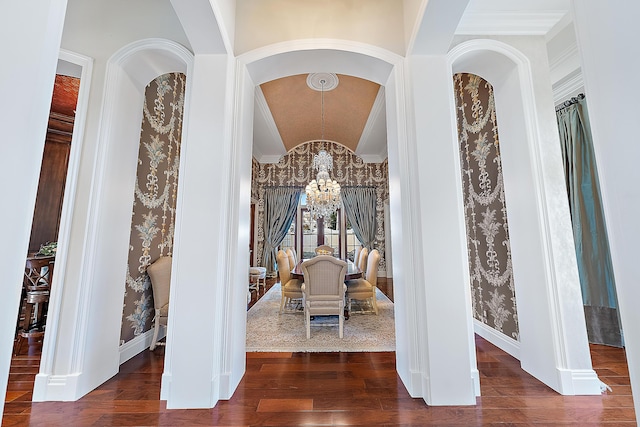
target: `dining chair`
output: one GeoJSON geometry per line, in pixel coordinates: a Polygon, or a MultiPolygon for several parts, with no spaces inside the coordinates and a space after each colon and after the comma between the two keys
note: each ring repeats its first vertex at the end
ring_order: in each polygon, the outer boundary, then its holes
{"type": "Polygon", "coordinates": [[[354,263],[357,264],[359,263],[359,259],[361,248],[362,250],[362,245],[357,245],[355,249],[353,260],[354,263]]]}
{"type": "Polygon", "coordinates": [[[302,263],[302,268],[304,276],[304,283],[302,287],[306,332],[307,340],[310,336],[311,316],[322,315],[338,315],[339,337],[343,339],[344,307],[346,287],[344,281],[347,270],[347,263],[330,255],[319,255],[302,263]]]}
{"type": "Polygon", "coordinates": [[[288,257],[290,269],[296,268],[295,267],[297,263],[297,258],[295,254],[295,250],[293,248],[289,248],[285,251],[288,257]]]}
{"type": "Polygon", "coordinates": [[[158,340],[160,326],[167,326],[169,302],[170,286],[172,257],[168,256],[161,256],[146,268],[151,282],[154,302],[154,331],[152,340],[149,348],[152,352],[159,345],[165,345],[165,342],[159,343],[158,340]]]}
{"type": "Polygon", "coordinates": [[[316,255],[333,255],[334,253],[334,248],[330,246],[326,245],[322,245],[317,247],[316,246],[315,251],[316,255]]]}
{"type": "MultiPolygon", "coordinates": [[[[281,287],[281,301],[279,313],[283,313],[286,305],[290,305],[292,300],[302,299],[302,292],[301,288],[304,281],[292,278],[291,273],[291,269],[295,266],[290,266],[289,262],[289,258],[284,250],[278,250],[277,257],[278,273],[280,277],[281,287]]],[[[292,310],[289,312],[296,312],[298,311],[292,310]]]]}
{"type": "Polygon", "coordinates": [[[363,247],[360,252],[358,262],[357,260],[356,264],[363,274],[363,276],[365,275],[367,267],[367,261],[369,252],[367,248],[363,247]]]}
{"type": "Polygon", "coordinates": [[[368,254],[367,265],[367,272],[365,278],[350,280],[346,282],[347,289],[346,294],[346,298],[349,313],[351,313],[351,300],[363,300],[368,302],[372,308],[373,312],[377,315],[378,311],[376,295],[378,266],[380,258],[379,250],[374,249],[368,254]]]}

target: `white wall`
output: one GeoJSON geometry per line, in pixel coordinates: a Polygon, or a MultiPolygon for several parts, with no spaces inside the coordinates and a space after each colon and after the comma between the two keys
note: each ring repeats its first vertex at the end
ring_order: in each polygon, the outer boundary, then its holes
{"type": "Polygon", "coordinates": [[[599,380],[592,369],[587,338],[561,158],[559,139],[555,118],[545,43],[543,37],[502,37],[500,42],[489,39],[469,40],[454,47],[453,72],[470,72],[481,76],[493,85],[501,146],[501,152],[519,322],[521,367],[561,394],[599,394],[599,380]]]}
{"type": "Polygon", "coordinates": [[[635,77],[640,66],[637,43],[640,38],[640,29],[636,20],[640,13],[640,3],[618,0],[603,2],[595,0],[572,1],[576,29],[595,149],[619,304],[636,415],[640,415],[640,311],[637,307],[640,296],[640,271],[638,267],[638,242],[640,236],[640,170],[637,163],[640,156],[640,146],[635,128],[640,112],[635,77]]]}
{"type": "MultiPolygon", "coordinates": [[[[47,126],[66,4],[66,0],[47,0],[39,3],[35,9],[30,2],[11,2],[3,5],[3,12],[0,18],[0,33],[5,41],[2,53],[3,65],[0,69],[0,94],[4,100],[12,100],[1,105],[0,115],[3,119],[2,155],[0,161],[1,195],[4,207],[0,212],[0,231],[4,241],[0,248],[0,269],[3,273],[3,279],[0,284],[0,291],[3,296],[0,300],[0,402],[4,402],[20,298],[25,259],[27,251],[47,126]]],[[[3,403],[0,408],[0,420],[4,409],[3,403]]]]}
{"type": "Polygon", "coordinates": [[[415,107],[416,146],[417,182],[413,176],[413,187],[418,197],[412,194],[420,219],[421,230],[414,229],[413,250],[420,249],[415,255],[417,264],[421,266],[415,284],[418,299],[423,307],[424,314],[418,323],[423,326],[426,342],[423,379],[425,401],[429,404],[475,404],[475,385],[471,372],[476,368],[471,311],[470,284],[463,207],[462,178],[454,112],[453,84],[450,66],[445,55],[433,56],[413,56],[411,60],[412,96],[415,107]]]}

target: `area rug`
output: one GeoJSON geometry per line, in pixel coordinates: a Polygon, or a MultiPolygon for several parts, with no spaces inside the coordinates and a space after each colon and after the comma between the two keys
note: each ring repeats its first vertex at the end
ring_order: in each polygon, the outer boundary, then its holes
{"type": "Polygon", "coordinates": [[[311,338],[307,340],[303,312],[278,314],[281,297],[280,284],[276,284],[247,312],[246,352],[358,352],[395,351],[394,305],[381,291],[377,290],[378,315],[353,313],[344,323],[344,336],[341,340],[338,335],[338,323],[337,316],[317,316],[311,323],[311,338]]]}

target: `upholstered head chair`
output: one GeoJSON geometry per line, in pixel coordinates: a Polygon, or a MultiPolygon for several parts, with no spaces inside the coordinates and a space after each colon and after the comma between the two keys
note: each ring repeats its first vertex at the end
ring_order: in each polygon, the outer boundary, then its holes
{"type": "Polygon", "coordinates": [[[147,272],[150,278],[153,293],[155,314],[154,319],[154,332],[150,348],[153,351],[157,345],[163,345],[163,343],[157,343],[160,325],[167,326],[169,301],[171,272],[172,257],[168,256],[162,256],[147,267],[147,272]]]}
{"type": "Polygon", "coordinates": [[[294,267],[289,265],[289,258],[285,252],[279,249],[277,256],[278,273],[280,277],[282,298],[281,297],[280,313],[284,312],[285,305],[289,303],[293,299],[302,299],[302,292],[301,287],[303,282],[298,279],[293,279],[291,276],[291,269],[294,267]]]}
{"type": "Polygon", "coordinates": [[[347,287],[346,298],[348,302],[350,312],[352,299],[359,300],[369,300],[375,314],[378,314],[376,295],[378,266],[380,258],[379,250],[374,249],[368,254],[366,274],[365,278],[351,280],[347,282],[347,287]]]}
{"type": "Polygon", "coordinates": [[[302,286],[307,338],[310,338],[310,316],[319,315],[337,315],[339,318],[339,337],[343,338],[344,308],[344,304],[346,287],[344,281],[347,270],[347,263],[330,255],[319,255],[301,264],[304,276],[304,285],[302,286]]]}

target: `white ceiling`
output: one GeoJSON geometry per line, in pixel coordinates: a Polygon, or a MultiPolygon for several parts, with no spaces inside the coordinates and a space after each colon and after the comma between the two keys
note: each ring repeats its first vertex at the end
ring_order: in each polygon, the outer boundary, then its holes
{"type": "MultiPolygon", "coordinates": [[[[458,24],[455,35],[543,35],[549,40],[569,24],[571,20],[569,12],[570,0],[470,0],[458,24]]],[[[254,157],[261,163],[277,162],[282,155],[287,153],[274,116],[283,117],[283,110],[272,114],[268,105],[274,105],[274,100],[265,97],[260,86],[256,86],[254,122],[254,157]]],[[[367,162],[382,162],[386,157],[386,118],[384,94],[384,86],[381,86],[373,105],[365,106],[369,110],[362,112],[369,117],[360,135],[355,152],[367,162]]],[[[331,130],[327,129],[325,136],[330,133],[333,141],[340,142],[340,129],[348,123],[340,123],[339,116],[334,116],[331,123],[327,122],[326,126],[332,125],[331,130]]],[[[285,77],[276,96],[294,99],[301,97],[299,85],[296,92],[287,93],[287,87],[295,88],[295,84],[288,85],[285,77]]],[[[311,114],[301,123],[296,123],[297,127],[319,128],[320,115],[311,114]]],[[[362,108],[361,103],[357,105],[350,100],[348,87],[344,89],[344,98],[334,100],[335,105],[347,105],[353,109],[362,108]]],[[[296,109],[284,113],[284,117],[297,121],[296,109]]],[[[330,104],[325,104],[325,116],[331,115],[330,104]]],[[[405,7],[415,7],[414,3],[404,1],[405,7]]],[[[429,21],[416,19],[416,26],[429,21]]],[[[312,102],[309,107],[319,111],[319,107],[312,102]]],[[[291,102],[292,108],[300,108],[300,104],[291,102]]],[[[304,14],[304,9],[298,4],[299,12],[304,14]]],[[[319,70],[314,72],[333,72],[334,70],[319,70]]],[[[302,140],[292,144],[295,145],[307,142],[302,140]]],[[[296,39],[295,34],[290,34],[291,40],[296,39]]],[[[245,0],[245,5],[255,0],[245,0]]],[[[291,146],[292,142],[288,140],[286,146],[291,146]]],[[[278,103],[282,109],[282,98],[278,103]]],[[[395,19],[396,24],[403,25],[395,19]]],[[[457,0],[447,0],[453,2],[457,0]]]]}

